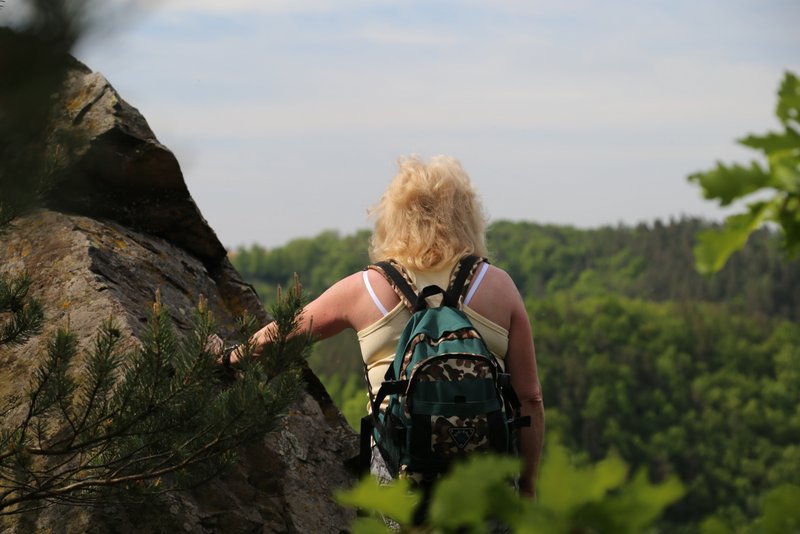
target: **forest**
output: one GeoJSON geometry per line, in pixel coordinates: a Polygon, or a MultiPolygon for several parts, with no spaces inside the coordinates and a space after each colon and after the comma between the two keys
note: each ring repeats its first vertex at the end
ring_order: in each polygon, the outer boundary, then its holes
{"type": "MultiPolygon", "coordinates": [[[[595,463],[615,452],[634,469],[645,468],[654,483],[676,474],[686,487],[686,495],[663,515],[660,526],[669,532],[696,532],[703,520],[714,515],[733,525],[746,523],[758,514],[760,497],[775,486],[800,483],[800,333],[797,304],[800,297],[800,262],[786,258],[776,233],[762,228],[714,277],[697,274],[691,257],[696,234],[713,226],[699,219],[686,218],[667,222],[588,229],[501,220],[491,224],[488,233],[491,261],[511,274],[525,300],[532,323],[547,415],[547,434],[557,437],[576,458],[595,463]]],[[[264,302],[274,301],[277,286],[289,287],[296,272],[309,299],[340,278],[365,267],[369,262],[366,252],[370,234],[367,230],[346,236],[330,231],[312,238],[296,239],[279,248],[241,247],[229,254],[235,266],[254,286],[264,302]]],[[[361,364],[354,335],[346,333],[317,344],[309,362],[354,426],[367,406],[361,364]]]]}

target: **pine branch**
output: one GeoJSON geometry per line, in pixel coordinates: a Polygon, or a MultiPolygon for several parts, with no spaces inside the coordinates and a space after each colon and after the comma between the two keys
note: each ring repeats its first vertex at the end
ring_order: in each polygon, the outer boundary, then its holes
{"type": "Polygon", "coordinates": [[[106,417],[107,397],[112,392],[114,384],[114,373],[120,361],[115,349],[120,338],[120,333],[110,318],[101,328],[95,342],[94,351],[86,363],[87,373],[90,381],[82,390],[82,400],[80,408],[82,414],[79,419],[78,427],[89,432],[95,429],[97,425],[86,426],[88,421],[101,421],[106,417]]]}
{"type": "Polygon", "coordinates": [[[27,342],[32,336],[37,334],[41,331],[44,321],[44,314],[41,306],[37,300],[26,297],[32,281],[25,273],[14,277],[0,276],[0,319],[7,315],[8,317],[0,326],[0,346],[8,344],[15,345],[21,345],[27,342]]]}
{"type": "Polygon", "coordinates": [[[0,508],[0,515],[4,515],[3,509],[28,500],[50,499],[66,494],[72,494],[84,488],[94,488],[110,486],[117,486],[125,483],[153,479],[184,469],[198,462],[197,458],[201,453],[214,449],[220,441],[216,439],[207,444],[180,463],[156,470],[151,470],[130,475],[103,478],[97,477],[74,482],[49,490],[40,488],[22,496],[5,500],[0,508]]]}
{"type": "MultiPolygon", "coordinates": [[[[272,431],[301,390],[300,371],[311,338],[291,334],[298,328],[302,298],[298,288],[274,310],[280,333],[273,342],[278,347],[257,360],[247,360],[237,381],[229,382],[216,373],[215,357],[204,348],[215,324],[204,300],[198,305],[193,332],[180,340],[158,298],[154,305],[140,349],[123,358],[119,350],[120,335],[109,320],[101,326],[77,384],[68,378],[78,348],[74,334],[61,329],[50,342],[45,360],[35,372],[30,386],[27,413],[20,427],[0,432],[0,515],[14,514],[37,506],[41,501],[90,504],[108,499],[109,490],[123,496],[135,483],[137,491],[160,493],[175,490],[232,466],[236,449],[272,431]],[[181,475],[167,484],[160,478],[169,474],[181,475]]],[[[245,317],[239,322],[244,336],[256,329],[253,319],[245,317]]]]}

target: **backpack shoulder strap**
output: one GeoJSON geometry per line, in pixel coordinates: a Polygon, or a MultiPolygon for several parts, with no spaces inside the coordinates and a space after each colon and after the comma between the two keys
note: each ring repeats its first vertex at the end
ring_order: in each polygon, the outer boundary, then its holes
{"type": "Polygon", "coordinates": [[[384,276],[407,308],[413,312],[417,304],[417,292],[403,271],[401,273],[402,266],[395,266],[395,263],[391,261],[382,261],[370,265],[366,268],[375,270],[384,276]]]}
{"type": "MultiPolygon", "coordinates": [[[[402,267],[393,260],[373,263],[366,268],[375,270],[384,276],[409,310],[413,313],[417,308],[419,298],[418,293],[402,267]]],[[[447,291],[450,301],[460,304],[467,293],[478,267],[483,263],[489,263],[487,259],[479,256],[469,255],[460,260],[453,274],[447,291]]]]}
{"type": "Polygon", "coordinates": [[[460,303],[469,290],[470,285],[480,264],[485,263],[489,263],[487,259],[479,256],[471,255],[461,259],[448,287],[448,291],[454,300],[460,303]]]}

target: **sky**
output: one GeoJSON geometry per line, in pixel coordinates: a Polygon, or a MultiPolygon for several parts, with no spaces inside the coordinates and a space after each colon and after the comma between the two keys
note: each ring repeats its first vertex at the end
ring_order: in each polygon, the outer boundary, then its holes
{"type": "MultiPolygon", "coordinates": [[[[176,154],[195,202],[227,248],[255,244],[274,247],[333,228],[345,235],[370,226],[367,209],[375,204],[394,173],[398,156],[447,154],[459,158],[481,195],[490,220],[521,220],[589,227],[668,220],[686,215],[720,220],[727,212],[702,198],[700,190],[686,176],[712,167],[716,161],[746,162],[757,155],[734,140],[779,127],[773,113],[778,85],[786,69],[800,74],[800,0],[451,0],[171,0],[113,0],[126,5],[123,16],[94,28],[73,53],[91,68],[102,73],[128,102],[140,110],[161,142],[176,154]]],[[[12,16],[23,0],[8,0],[0,18],[12,16]]]]}

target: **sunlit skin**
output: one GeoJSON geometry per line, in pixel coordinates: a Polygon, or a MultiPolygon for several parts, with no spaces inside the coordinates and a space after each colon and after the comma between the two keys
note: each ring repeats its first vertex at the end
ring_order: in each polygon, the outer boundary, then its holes
{"type": "MultiPolygon", "coordinates": [[[[507,371],[511,374],[513,386],[521,402],[522,415],[531,417],[531,426],[522,430],[520,452],[524,465],[519,487],[524,495],[534,496],[536,475],[543,443],[544,425],[544,410],[536,363],[535,351],[530,322],[521,297],[513,281],[505,271],[491,265],[470,304],[472,309],[509,331],[509,345],[505,360],[507,371]]],[[[311,332],[322,339],[332,336],[348,328],[359,331],[379,320],[382,316],[369,295],[362,279],[362,273],[358,272],[339,281],[305,307],[299,329],[311,332]]],[[[389,309],[398,304],[399,298],[385,279],[376,271],[369,271],[370,282],[380,301],[389,309]]],[[[267,325],[252,336],[254,353],[257,357],[272,337],[272,325],[267,325]]],[[[232,364],[237,361],[239,354],[235,351],[231,356],[232,364]]]]}

